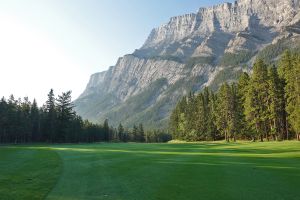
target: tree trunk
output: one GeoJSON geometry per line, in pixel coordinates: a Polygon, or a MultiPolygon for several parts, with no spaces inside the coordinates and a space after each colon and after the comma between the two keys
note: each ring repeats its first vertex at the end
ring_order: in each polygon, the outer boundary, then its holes
{"type": "Polygon", "coordinates": [[[298,133],[297,136],[297,140],[300,141],[300,133],[298,133]]]}
{"type": "Polygon", "coordinates": [[[260,141],[263,142],[263,134],[260,134],[260,141]]]}
{"type": "Polygon", "coordinates": [[[269,141],[269,137],[268,133],[267,126],[266,122],[264,122],[264,130],[266,137],[267,141],[269,141]]]}
{"type": "Polygon", "coordinates": [[[289,135],[288,124],[288,120],[286,118],[286,128],[287,140],[289,140],[289,135]]]}
{"type": "Polygon", "coordinates": [[[226,130],[225,135],[226,142],[229,142],[229,136],[226,130]]]}
{"type": "Polygon", "coordinates": [[[259,123],[255,123],[256,131],[257,135],[259,133],[258,124],[259,123]]]}

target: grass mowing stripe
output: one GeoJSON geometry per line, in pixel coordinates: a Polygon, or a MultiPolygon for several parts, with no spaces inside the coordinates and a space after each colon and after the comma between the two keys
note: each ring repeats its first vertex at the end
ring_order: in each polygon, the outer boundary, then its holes
{"type": "Polygon", "coordinates": [[[252,143],[248,142],[232,143],[216,142],[212,143],[138,144],[133,143],[125,144],[107,144],[53,145],[44,147],[28,146],[28,149],[39,151],[56,151],[63,161],[63,171],[56,185],[46,198],[50,200],[75,200],[88,199],[111,200],[135,200],[139,199],[148,200],[196,200],[200,199],[221,200],[298,200],[300,195],[298,188],[300,184],[300,142],[282,142],[252,143]]]}

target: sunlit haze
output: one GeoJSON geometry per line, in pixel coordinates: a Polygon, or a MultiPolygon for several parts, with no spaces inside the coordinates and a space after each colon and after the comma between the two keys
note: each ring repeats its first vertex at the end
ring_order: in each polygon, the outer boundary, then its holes
{"type": "Polygon", "coordinates": [[[77,98],[84,89],[91,74],[105,70],[116,63],[118,57],[131,53],[142,45],[152,28],[156,27],[163,23],[167,22],[170,17],[186,13],[195,12],[200,7],[225,2],[221,0],[162,0],[80,0],[0,0],[0,96],[8,97],[11,93],[18,97],[28,96],[30,100],[37,98],[39,105],[43,104],[50,89],[53,88],[56,94],[69,90],[73,91],[73,99],[77,98]]]}

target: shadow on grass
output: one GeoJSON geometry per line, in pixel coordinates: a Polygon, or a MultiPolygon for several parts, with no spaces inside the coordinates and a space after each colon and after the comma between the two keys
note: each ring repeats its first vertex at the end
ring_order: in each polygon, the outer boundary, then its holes
{"type": "Polygon", "coordinates": [[[284,143],[280,145],[269,143],[198,143],[176,144],[94,144],[33,146],[13,146],[9,148],[44,149],[57,152],[65,163],[63,175],[55,191],[51,193],[53,199],[80,199],[79,194],[83,195],[81,199],[127,199],[159,199],[199,199],[197,195],[202,195],[203,199],[285,199],[299,199],[300,191],[296,189],[299,182],[300,170],[300,149],[296,143],[284,143]],[[222,193],[221,197],[215,196],[216,191],[222,193]],[[159,196],[154,196],[156,191],[159,196]],[[88,194],[92,196],[83,196],[88,194]]]}

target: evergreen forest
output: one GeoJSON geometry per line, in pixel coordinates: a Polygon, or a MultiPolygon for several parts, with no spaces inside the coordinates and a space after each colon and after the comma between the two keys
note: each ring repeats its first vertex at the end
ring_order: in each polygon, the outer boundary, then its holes
{"type": "Polygon", "coordinates": [[[208,88],[204,88],[202,92],[198,94],[190,93],[179,101],[172,113],[170,117],[170,130],[174,139],[192,141],[212,141],[224,139],[227,141],[236,141],[237,139],[259,141],[300,139],[300,54],[285,51],[276,65],[269,65],[262,59],[257,59],[253,66],[253,72],[249,74],[245,72],[240,76],[238,82],[227,83],[223,83],[217,92],[214,92],[208,88]]]}

